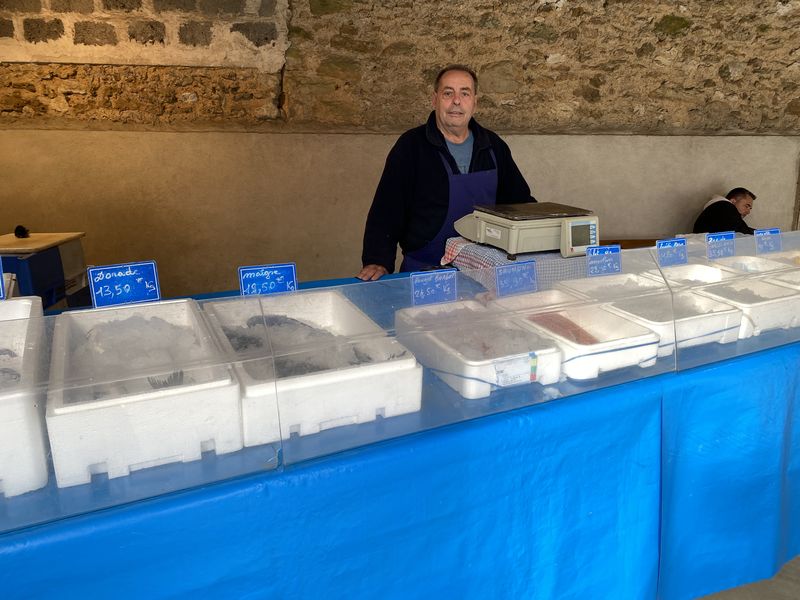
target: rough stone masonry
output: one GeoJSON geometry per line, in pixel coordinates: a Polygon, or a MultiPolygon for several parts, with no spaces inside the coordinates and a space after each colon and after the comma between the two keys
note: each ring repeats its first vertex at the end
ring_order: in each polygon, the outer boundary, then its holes
{"type": "Polygon", "coordinates": [[[464,62],[476,68],[480,77],[480,115],[486,123],[505,132],[740,133],[795,134],[800,123],[800,46],[795,33],[800,27],[800,0],[732,1],[535,0],[531,1],[471,0],[459,2],[395,0],[0,0],[0,121],[0,125],[50,127],[91,122],[100,127],[143,123],[157,128],[196,127],[346,131],[398,131],[418,122],[429,102],[430,78],[443,63],[464,62]]]}

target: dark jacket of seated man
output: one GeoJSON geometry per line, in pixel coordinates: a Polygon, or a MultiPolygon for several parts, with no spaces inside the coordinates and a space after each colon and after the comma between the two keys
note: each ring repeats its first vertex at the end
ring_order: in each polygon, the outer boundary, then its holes
{"type": "Polygon", "coordinates": [[[749,215],[756,196],[744,188],[734,188],[725,197],[715,196],[704,208],[694,223],[693,233],[715,233],[729,231],[752,235],[755,230],[746,224],[743,217],[749,215]]]}

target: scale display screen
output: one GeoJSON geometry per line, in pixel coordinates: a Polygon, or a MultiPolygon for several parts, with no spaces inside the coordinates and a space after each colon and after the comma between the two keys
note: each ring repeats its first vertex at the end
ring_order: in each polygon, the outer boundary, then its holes
{"type": "Polygon", "coordinates": [[[574,225],[571,229],[572,239],[572,246],[588,246],[591,241],[591,229],[589,224],[574,225]]]}

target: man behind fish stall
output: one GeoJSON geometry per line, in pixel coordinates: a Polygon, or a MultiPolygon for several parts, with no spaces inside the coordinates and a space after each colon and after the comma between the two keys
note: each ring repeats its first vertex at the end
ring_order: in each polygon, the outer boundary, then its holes
{"type": "Polygon", "coordinates": [[[432,100],[432,110],[426,124],[405,132],[390,151],[367,218],[363,243],[362,270],[355,276],[365,281],[375,280],[393,271],[398,243],[404,253],[400,271],[414,271],[439,266],[446,240],[457,235],[453,223],[471,212],[475,204],[509,204],[535,201],[506,144],[497,134],[480,126],[473,117],[477,104],[477,75],[465,65],[450,65],[441,70],[435,79],[432,100]]]}
{"type": "Polygon", "coordinates": [[[693,233],[713,233],[731,231],[752,235],[755,230],[747,225],[743,218],[750,214],[756,197],[753,193],[743,187],[737,187],[728,192],[725,197],[715,196],[705,204],[702,211],[696,220],[693,229],[693,233]]]}

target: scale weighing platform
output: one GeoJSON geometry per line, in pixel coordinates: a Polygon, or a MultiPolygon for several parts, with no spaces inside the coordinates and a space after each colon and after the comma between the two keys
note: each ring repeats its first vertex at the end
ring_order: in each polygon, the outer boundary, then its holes
{"type": "Polygon", "coordinates": [[[509,260],[515,260],[517,254],[559,249],[563,257],[585,255],[587,247],[599,244],[599,220],[590,210],[556,203],[532,203],[485,205],[474,205],[474,212],[456,221],[453,226],[459,234],[469,240],[490,245],[507,251],[509,260]]]}

